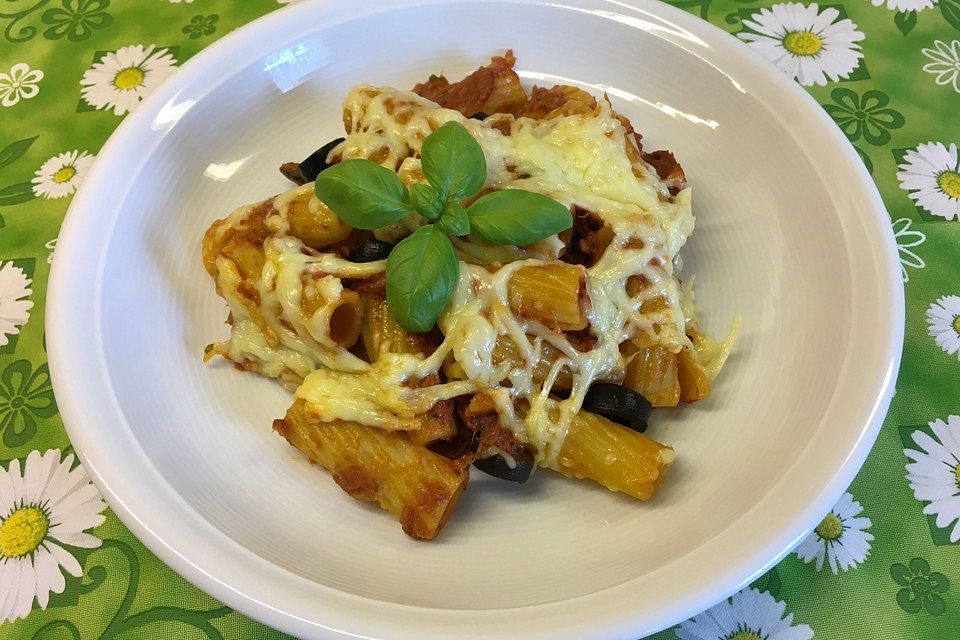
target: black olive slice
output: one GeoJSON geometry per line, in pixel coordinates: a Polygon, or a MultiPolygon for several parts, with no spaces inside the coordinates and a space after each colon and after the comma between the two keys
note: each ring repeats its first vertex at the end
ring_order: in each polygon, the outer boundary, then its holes
{"type": "Polygon", "coordinates": [[[349,258],[352,262],[361,263],[370,262],[387,258],[394,247],[394,245],[385,241],[371,240],[351,250],[349,254],[349,258]]]}
{"type": "Polygon", "coordinates": [[[473,119],[482,121],[489,117],[485,112],[480,111],[473,114],[473,115],[469,116],[470,119],[473,119]]]}
{"type": "Polygon", "coordinates": [[[522,452],[513,457],[516,464],[512,469],[504,457],[499,454],[475,460],[473,466],[482,472],[502,480],[519,483],[524,483],[530,476],[535,464],[533,456],[525,452],[522,452]]]}
{"type": "Polygon", "coordinates": [[[598,382],[591,385],[585,396],[582,407],[586,410],[599,415],[637,431],[644,432],[647,427],[647,422],[652,406],[643,395],[625,386],[613,383],[598,382]]]}
{"type": "Polygon", "coordinates": [[[332,165],[327,162],[327,157],[332,149],[345,140],[341,137],[333,140],[324,145],[305,159],[299,165],[300,174],[304,182],[310,182],[316,180],[318,174],[325,169],[332,165]]]}

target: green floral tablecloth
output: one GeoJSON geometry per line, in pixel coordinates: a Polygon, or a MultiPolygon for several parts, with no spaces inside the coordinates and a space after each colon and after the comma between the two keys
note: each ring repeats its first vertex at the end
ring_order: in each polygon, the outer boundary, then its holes
{"type": "MultiPolygon", "coordinates": [[[[852,142],[881,190],[899,246],[907,304],[904,357],[893,405],[862,472],[814,532],[769,573],[744,590],[678,626],[655,635],[656,640],[792,640],[845,638],[954,640],[960,637],[960,176],[960,0],[851,0],[823,5],[765,0],[672,0],[677,5],[735,34],[809,90],[852,142]]],[[[0,0],[0,638],[92,639],[97,638],[278,638],[284,636],[224,607],[186,582],[147,551],[108,509],[76,460],[60,419],[48,375],[44,336],[44,297],[59,226],[72,196],[101,146],[123,118],[160,81],[197,52],[232,29],[288,3],[283,0],[0,0]]]]}

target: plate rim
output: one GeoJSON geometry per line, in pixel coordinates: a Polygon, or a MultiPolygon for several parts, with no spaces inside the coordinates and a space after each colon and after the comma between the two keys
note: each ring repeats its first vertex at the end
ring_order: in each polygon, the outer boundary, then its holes
{"type": "MultiPolygon", "coordinates": [[[[193,531],[210,535],[201,546],[239,550],[249,563],[241,567],[216,566],[218,553],[196,562],[197,547],[175,546],[148,507],[134,505],[117,486],[119,468],[97,451],[95,435],[80,425],[99,419],[123,418],[110,386],[106,404],[97,407],[84,392],[97,390],[90,369],[79,376],[70,365],[82,350],[75,342],[86,328],[98,348],[104,342],[99,332],[100,286],[106,251],[99,251],[91,315],[74,324],[57,320],[75,316],[78,277],[67,268],[90,249],[89,239],[84,243],[85,226],[94,216],[96,198],[111,181],[108,167],[144,126],[149,127],[161,110],[175,104],[183,87],[231,58],[231,52],[253,49],[265,55],[282,47],[259,43],[259,38],[314,14],[326,16],[315,31],[349,20],[403,7],[422,7],[438,4],[471,5],[467,0],[393,0],[376,3],[359,3],[354,0],[325,0],[285,6],[250,22],[199,52],[183,65],[122,122],[106,142],[70,206],[62,227],[48,282],[46,317],[49,367],[61,415],[75,451],[118,518],[165,564],[222,602],[266,624],[295,635],[344,638],[369,637],[366,633],[423,639],[445,638],[468,622],[479,637],[494,629],[503,637],[579,638],[587,633],[605,638],[651,633],[694,615],[751,582],[791,551],[833,505],[854,478],[873,445],[892,398],[903,342],[904,301],[893,231],[878,228],[889,217],[875,185],[850,144],[814,99],[803,89],[729,33],[682,10],[653,0],[590,0],[572,8],[542,0],[500,0],[507,4],[557,7],[579,11],[591,6],[633,19],[636,29],[650,29],[639,24],[646,20],[669,24],[720,49],[756,74],[750,78],[764,92],[795,101],[806,119],[812,118],[826,142],[849,165],[866,209],[877,215],[864,219],[882,239],[887,279],[881,290],[890,303],[883,360],[888,366],[879,376],[876,398],[844,463],[822,486],[805,511],[795,513],[784,530],[772,535],[752,553],[750,562],[715,574],[673,605],[642,615],[625,606],[624,589],[631,581],[587,595],[549,603],[508,609],[472,610],[437,609],[377,601],[316,584],[263,560],[213,527],[183,501],[151,466],[152,481],[171,494],[167,497],[196,519],[193,531]],[[306,608],[301,600],[285,609],[250,583],[261,577],[279,577],[313,587],[331,600],[306,608]],[[571,615],[571,610],[582,611],[585,606],[596,613],[588,623],[571,615]],[[424,629],[415,623],[426,613],[438,624],[424,629]],[[552,629],[543,629],[536,621],[545,617],[555,621],[552,629]],[[500,625],[509,618],[518,626],[505,633],[500,625]],[[612,604],[602,599],[615,591],[621,598],[612,604]],[[354,607],[345,612],[337,606],[354,607]]],[[[789,469],[767,493],[772,493],[789,478],[789,469]]],[[[106,226],[112,231],[119,209],[112,212],[106,226]]],[[[145,456],[135,438],[126,439],[145,456]]],[[[103,352],[98,349],[99,367],[103,370],[103,352]]],[[[762,500],[737,521],[759,508],[762,500]]]]}

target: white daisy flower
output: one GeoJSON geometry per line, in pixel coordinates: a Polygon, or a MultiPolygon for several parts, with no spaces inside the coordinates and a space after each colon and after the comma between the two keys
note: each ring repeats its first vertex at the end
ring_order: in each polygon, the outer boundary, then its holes
{"type": "Polygon", "coordinates": [[[744,589],[706,611],[680,624],[675,633],[680,640],[808,640],[813,637],[813,632],[808,625],[792,625],[793,613],[784,616],[786,605],[766,592],[760,592],[754,589],[744,589]]]}
{"type": "Polygon", "coordinates": [[[28,299],[32,292],[30,288],[31,281],[22,270],[11,262],[0,263],[0,347],[8,344],[9,340],[8,336],[17,335],[20,329],[29,319],[29,311],[33,306],[33,302],[28,299]]]}
{"type": "Polygon", "coordinates": [[[93,161],[94,156],[85,151],[76,150],[59,154],[45,161],[37,171],[32,179],[32,190],[36,196],[54,199],[63,198],[75,192],[93,161]]]}
{"type": "Polygon", "coordinates": [[[17,63],[12,66],[9,73],[0,73],[0,104],[4,107],[11,107],[17,104],[21,99],[26,100],[35,97],[39,92],[38,82],[45,76],[42,70],[33,70],[25,63],[17,63]]]}
{"type": "Polygon", "coordinates": [[[870,553],[870,543],[875,537],[865,530],[873,524],[869,518],[857,517],[863,510],[861,504],[854,500],[850,493],[844,493],[832,510],[796,549],[797,556],[806,563],[815,561],[815,568],[818,572],[823,568],[825,557],[833,573],[837,574],[840,569],[844,571],[862,564],[870,553]]]}
{"type": "Polygon", "coordinates": [[[743,24],[757,33],[742,32],[737,35],[789,76],[805,86],[818,85],[848,77],[859,65],[863,55],[857,43],[866,37],[850,19],[837,20],[839,13],[835,8],[828,8],[820,12],[817,4],[781,3],[753,14],[749,20],[743,20],[743,24]]]}
{"type": "Polygon", "coordinates": [[[960,40],[953,40],[950,45],[940,40],[935,40],[933,48],[922,48],[923,55],[933,61],[922,66],[923,71],[936,75],[935,82],[939,85],[951,85],[956,92],[960,94],[960,40]]]}
{"type": "Polygon", "coordinates": [[[929,335],[934,338],[937,344],[942,350],[951,355],[957,354],[960,360],[960,296],[954,295],[950,295],[941,297],[929,306],[926,313],[929,335]]]}
{"type": "Polygon", "coordinates": [[[133,110],[148,93],[174,72],[177,62],[167,49],[156,49],[156,45],[131,45],[107,54],[98,62],[85,72],[81,80],[82,91],[81,98],[96,109],[113,109],[115,115],[122,115],[133,110]]]}
{"type": "Polygon", "coordinates": [[[881,6],[886,2],[887,8],[894,11],[901,12],[917,11],[917,12],[932,8],[936,5],[937,0],[871,0],[872,6],[881,6]]]}
{"type": "Polygon", "coordinates": [[[901,265],[903,283],[909,282],[909,276],[906,267],[921,269],[926,267],[925,261],[911,249],[920,245],[926,240],[925,234],[919,231],[910,229],[912,222],[909,218],[902,218],[893,222],[893,228],[898,248],[901,265]]]}
{"type": "Polygon", "coordinates": [[[84,531],[100,525],[105,519],[101,512],[107,507],[81,465],[72,470],[73,453],[61,461],[61,451],[49,450],[42,455],[34,450],[27,457],[22,475],[19,460],[14,459],[6,470],[0,467],[0,623],[25,617],[30,611],[35,597],[41,609],[46,609],[50,593],[62,593],[66,583],[61,568],[76,577],[82,576],[82,568],[76,559],[64,546],[94,548],[102,544],[98,538],[84,531]]]}
{"type": "Polygon", "coordinates": [[[920,450],[904,449],[904,454],[912,461],[906,465],[906,477],[917,500],[930,503],[922,509],[924,514],[936,516],[936,526],[946,528],[953,524],[950,540],[953,544],[960,541],[960,416],[950,415],[945,423],[939,419],[929,423],[935,438],[922,431],[914,431],[911,437],[920,450]]]}
{"type": "Polygon", "coordinates": [[[897,176],[901,187],[917,205],[934,215],[950,220],[960,216],[960,166],[956,144],[952,144],[948,147],[939,142],[921,143],[916,149],[907,151],[897,176]]]}

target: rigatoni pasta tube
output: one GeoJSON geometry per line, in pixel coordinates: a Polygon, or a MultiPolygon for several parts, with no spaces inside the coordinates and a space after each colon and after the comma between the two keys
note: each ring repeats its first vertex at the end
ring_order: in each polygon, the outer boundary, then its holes
{"type": "MultiPolygon", "coordinates": [[[[279,338],[263,314],[259,304],[259,292],[242,273],[243,264],[236,262],[224,254],[218,254],[216,258],[217,286],[220,294],[231,305],[235,304],[243,308],[257,326],[267,344],[271,347],[279,346],[279,338]]],[[[232,316],[228,320],[232,326],[235,320],[232,316]]]]}
{"type": "Polygon", "coordinates": [[[362,340],[367,357],[372,362],[376,361],[383,352],[430,355],[439,343],[428,334],[410,334],[401,327],[390,313],[383,295],[371,292],[361,292],[363,309],[362,332],[362,340]]]}
{"type": "Polygon", "coordinates": [[[345,348],[351,347],[359,337],[361,330],[361,302],[359,296],[355,292],[345,289],[329,317],[330,336],[333,341],[345,348]]]}
{"type": "MultiPolygon", "coordinates": [[[[382,295],[372,292],[363,292],[361,296],[363,308],[362,340],[368,359],[374,363],[384,352],[401,353],[422,353],[428,356],[439,343],[428,334],[410,334],[400,327],[390,313],[385,299],[382,295]]],[[[439,401],[430,412],[419,417],[421,428],[408,431],[408,437],[414,444],[425,446],[433,442],[451,438],[456,434],[457,430],[453,415],[452,401],[439,401]]],[[[439,383],[439,377],[435,373],[420,381],[420,386],[439,383]]]]}
{"type": "Polygon", "coordinates": [[[623,384],[642,394],[654,407],[676,406],[680,400],[681,390],[678,374],[678,355],[659,345],[654,345],[636,349],[633,344],[628,343],[626,355],[633,356],[627,366],[623,384]]]}
{"type": "Polygon", "coordinates": [[[684,347],[678,355],[677,366],[678,381],[680,388],[680,402],[694,402],[706,398],[710,391],[710,383],[708,374],[704,367],[698,362],[692,349],[684,347]]]}
{"type": "Polygon", "coordinates": [[[451,401],[442,401],[448,417],[441,415],[426,414],[420,418],[421,422],[421,428],[414,430],[410,430],[405,433],[413,444],[425,447],[439,440],[449,440],[456,434],[457,430],[453,417],[451,401]]]}
{"type": "Polygon", "coordinates": [[[515,272],[508,283],[509,303],[514,313],[523,318],[535,320],[552,329],[567,330],[581,330],[587,326],[587,319],[583,304],[587,298],[586,287],[586,271],[582,266],[558,262],[521,267],[515,272]]]}
{"type": "MultiPolygon", "coordinates": [[[[492,356],[493,365],[498,367],[507,362],[511,368],[527,369],[528,361],[522,356],[520,349],[510,336],[499,336],[496,341],[492,356]]],[[[532,382],[540,386],[550,374],[554,362],[564,354],[547,342],[542,342],[539,359],[532,362],[530,371],[532,382]]],[[[457,379],[466,379],[468,375],[464,371],[462,365],[451,356],[444,364],[444,371],[448,378],[457,379]]],[[[572,385],[573,376],[569,367],[564,367],[558,372],[552,388],[558,390],[569,390],[572,385]]]]}
{"type": "Polygon", "coordinates": [[[338,218],[326,205],[315,196],[313,182],[299,188],[300,193],[287,205],[286,218],[290,228],[290,235],[298,238],[306,245],[315,249],[322,249],[347,238],[353,229],[338,218]]]}
{"type": "Polygon", "coordinates": [[[258,276],[263,263],[263,241],[271,233],[265,224],[265,219],[273,210],[272,202],[268,200],[251,206],[241,207],[234,211],[226,218],[215,221],[204,234],[202,246],[203,263],[208,273],[216,280],[216,259],[221,252],[231,254],[230,247],[240,241],[259,252],[259,263],[254,270],[258,276]]]}
{"type": "Polygon", "coordinates": [[[307,322],[306,326],[311,335],[319,331],[319,335],[312,336],[319,341],[326,337],[342,347],[350,348],[361,335],[362,302],[358,293],[344,287],[337,281],[334,286],[322,287],[315,285],[303,288],[301,309],[307,322]]]}
{"type": "MultiPolygon", "coordinates": [[[[518,346],[509,336],[501,336],[497,338],[492,358],[495,365],[499,365],[505,361],[509,361],[513,367],[526,367],[526,362],[522,355],[518,346]]],[[[532,376],[533,382],[539,385],[549,376],[553,363],[564,354],[547,342],[543,342],[540,351],[540,358],[532,363],[532,376]]],[[[569,390],[572,385],[572,374],[569,367],[564,367],[558,374],[552,388],[562,390],[569,390]]]]}
{"type": "Polygon", "coordinates": [[[582,410],[572,418],[570,426],[556,462],[551,468],[569,477],[593,480],[612,491],[621,492],[641,500],[649,499],[662,482],[666,471],[675,458],[673,448],[660,444],[640,433],[614,423],[600,416],[582,410]]]}
{"type": "Polygon", "coordinates": [[[412,443],[403,434],[383,431],[351,422],[310,423],[306,418],[303,401],[296,401],[282,419],[275,420],[273,426],[290,444],[331,472],[334,480],[343,490],[358,500],[374,502],[398,518],[405,533],[417,539],[432,539],[441,531],[468,482],[467,459],[462,463],[450,460],[412,443]]]}

